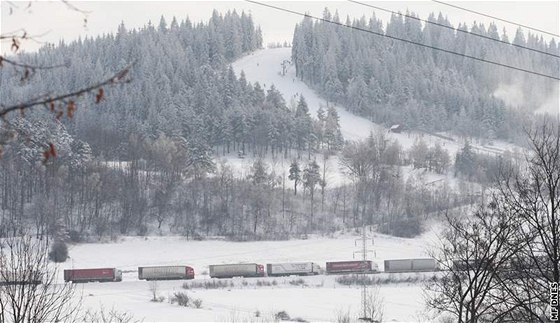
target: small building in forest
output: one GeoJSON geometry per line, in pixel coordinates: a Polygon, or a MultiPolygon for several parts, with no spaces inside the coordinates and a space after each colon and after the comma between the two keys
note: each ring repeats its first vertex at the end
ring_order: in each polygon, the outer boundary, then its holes
{"type": "Polygon", "coordinates": [[[400,133],[404,130],[404,126],[400,124],[395,124],[390,127],[389,132],[396,133],[400,133]]]}

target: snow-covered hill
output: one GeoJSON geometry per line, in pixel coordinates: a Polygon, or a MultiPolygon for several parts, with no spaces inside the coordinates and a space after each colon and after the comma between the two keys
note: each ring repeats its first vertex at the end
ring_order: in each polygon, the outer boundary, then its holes
{"type": "MultiPolygon", "coordinates": [[[[273,84],[283,96],[288,104],[292,101],[297,102],[299,95],[303,95],[307,102],[311,114],[315,117],[320,105],[326,106],[327,102],[304,83],[296,77],[295,66],[289,65],[284,76],[282,72],[282,63],[291,59],[291,48],[273,48],[259,50],[244,57],[231,64],[238,75],[243,71],[250,82],[259,82],[265,89],[269,89],[273,84]]],[[[447,151],[452,160],[457,152],[463,147],[465,141],[449,133],[431,134],[413,131],[408,131],[401,133],[392,133],[385,127],[374,123],[362,117],[352,114],[340,106],[334,105],[340,117],[341,132],[346,140],[357,140],[365,138],[372,132],[381,131],[385,132],[390,140],[397,140],[404,150],[410,149],[418,139],[422,139],[429,147],[438,143],[447,151]]],[[[472,148],[477,152],[492,155],[499,155],[506,151],[512,152],[514,156],[520,156],[522,149],[516,145],[500,141],[490,141],[479,142],[475,140],[470,142],[472,148]]],[[[457,181],[453,176],[437,174],[413,169],[409,167],[405,167],[401,170],[406,179],[413,174],[423,184],[437,183],[438,186],[446,183],[451,187],[456,187],[457,181]]],[[[330,187],[337,186],[345,183],[345,178],[338,165],[338,157],[333,155],[328,162],[327,177],[331,179],[328,183],[330,187]]],[[[240,161],[234,155],[221,157],[229,162],[239,174],[245,174],[255,159],[250,157],[240,161]]],[[[286,162],[280,159],[274,160],[268,158],[267,162],[279,175],[286,171],[287,167],[282,167],[286,162]]],[[[318,156],[316,160],[322,160],[318,156]]]]}
{"type": "MultiPolygon", "coordinates": [[[[297,101],[300,94],[304,96],[308,104],[309,110],[312,116],[315,117],[320,105],[326,106],[326,101],[320,97],[304,83],[296,78],[294,65],[289,67],[285,76],[281,76],[281,65],[283,61],[291,59],[291,48],[277,48],[273,49],[266,49],[257,51],[240,59],[232,65],[238,75],[241,71],[245,72],[247,80],[251,82],[259,82],[265,89],[269,89],[273,84],[282,94],[288,104],[293,97],[297,101]]],[[[367,137],[371,131],[375,131],[376,125],[364,118],[359,117],[352,114],[339,107],[336,107],[340,117],[341,131],[346,140],[354,140],[367,137]]]]}
{"type": "MultiPolygon", "coordinates": [[[[71,259],[60,268],[115,267],[124,270],[123,283],[91,283],[81,285],[85,306],[111,308],[132,313],[135,317],[146,321],[263,322],[272,321],[274,313],[285,310],[291,317],[298,317],[310,321],[335,321],[340,313],[349,312],[356,314],[359,308],[361,294],[359,287],[346,287],[335,282],[336,276],[304,277],[304,286],[291,284],[295,278],[232,279],[233,286],[218,290],[199,288],[186,290],[182,288],[183,281],[158,282],[157,294],[167,299],[161,303],[151,302],[150,283],[137,280],[137,266],[184,264],[194,266],[197,275],[194,284],[209,281],[208,266],[214,264],[245,262],[255,262],[259,263],[312,261],[322,265],[327,261],[352,259],[357,248],[355,242],[359,235],[345,233],[329,238],[313,236],[306,240],[242,242],[232,242],[219,240],[201,241],[188,241],[181,237],[167,237],[125,238],[115,243],[78,244],[71,249],[71,259]],[[202,308],[182,307],[168,302],[173,292],[187,292],[190,297],[202,299],[202,308]],[[269,286],[257,286],[258,281],[276,284],[269,286]],[[257,311],[261,313],[260,318],[254,317],[257,311]]],[[[260,50],[237,61],[233,65],[236,72],[244,71],[248,81],[261,83],[267,90],[273,84],[283,95],[288,102],[300,95],[305,96],[312,114],[316,114],[320,104],[326,103],[316,93],[296,78],[294,68],[290,67],[284,77],[280,73],[282,62],[290,58],[290,48],[260,50]]],[[[424,309],[421,284],[382,284],[379,291],[384,299],[385,312],[384,319],[388,321],[414,321],[425,320],[421,313],[424,309]]],[[[434,239],[436,229],[432,229],[422,236],[414,239],[398,238],[375,234],[373,259],[383,268],[383,261],[387,259],[427,257],[426,249],[434,239]]],[[[371,131],[386,129],[363,118],[347,112],[341,107],[336,107],[339,113],[342,132],[346,139],[354,140],[367,137],[371,131]]],[[[398,140],[404,149],[409,149],[420,136],[430,145],[438,142],[453,156],[462,145],[461,141],[448,135],[412,133],[387,133],[389,137],[398,140]]],[[[216,159],[224,159],[242,176],[247,174],[255,156],[240,159],[233,153],[216,159]]],[[[430,174],[416,174],[420,171],[403,166],[403,173],[420,176],[423,183],[454,180],[449,176],[430,174]]],[[[345,180],[339,170],[337,156],[332,156],[328,162],[331,187],[345,180]]],[[[496,154],[517,148],[512,145],[501,143],[489,146],[474,143],[474,148],[484,152],[496,154]]],[[[267,157],[266,162],[280,175],[286,171],[289,161],[267,157]]]]}
{"type": "MultiPolygon", "coordinates": [[[[282,62],[291,60],[291,48],[261,49],[236,61],[232,65],[238,76],[243,70],[249,82],[258,82],[267,89],[273,84],[282,94],[288,104],[292,98],[297,99],[301,94],[305,97],[311,114],[315,117],[320,105],[326,106],[326,102],[303,82],[296,77],[295,66],[290,65],[287,70],[286,75],[282,76],[282,62]]],[[[346,140],[354,140],[367,137],[371,131],[381,130],[387,132],[387,128],[373,123],[365,118],[352,114],[341,107],[334,105],[340,117],[341,131],[346,140]]],[[[464,145],[461,140],[448,134],[442,135],[436,135],[414,132],[399,133],[388,133],[389,138],[398,140],[405,150],[410,148],[418,138],[422,138],[427,144],[432,145],[438,142],[453,156],[464,145]]],[[[495,141],[492,145],[473,142],[473,148],[481,152],[496,154],[501,153],[506,150],[514,151],[519,149],[517,146],[503,142],[495,141]]]]}

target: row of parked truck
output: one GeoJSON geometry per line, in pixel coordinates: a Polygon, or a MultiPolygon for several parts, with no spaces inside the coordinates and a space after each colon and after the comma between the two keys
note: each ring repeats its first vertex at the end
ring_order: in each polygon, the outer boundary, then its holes
{"type": "MultiPolygon", "coordinates": [[[[262,277],[267,276],[272,277],[298,275],[339,274],[354,273],[379,273],[378,265],[374,262],[368,261],[344,261],[326,262],[325,271],[318,264],[311,262],[283,263],[273,263],[265,265],[254,263],[209,265],[209,277],[214,278],[255,277],[262,277]]],[[[160,266],[138,267],[138,280],[160,280],[195,279],[195,272],[192,267],[180,265],[178,266],[160,266]]],[[[70,269],[64,270],[64,278],[65,282],[122,281],[122,271],[115,268],[91,268],[89,269],[70,269]]],[[[438,271],[436,259],[428,258],[422,259],[407,259],[385,260],[385,272],[393,273],[404,272],[423,272],[438,271]]]]}

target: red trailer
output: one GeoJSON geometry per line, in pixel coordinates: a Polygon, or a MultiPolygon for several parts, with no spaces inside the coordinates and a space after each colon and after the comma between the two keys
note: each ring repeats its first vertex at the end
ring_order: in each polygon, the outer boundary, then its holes
{"type": "Polygon", "coordinates": [[[365,272],[370,273],[378,272],[378,268],[377,264],[373,262],[368,260],[369,261],[348,261],[326,262],[326,271],[328,274],[345,273],[361,273],[365,272]]]}
{"type": "Polygon", "coordinates": [[[90,268],[88,269],[70,269],[64,270],[64,280],[67,282],[91,282],[95,281],[102,282],[117,282],[122,281],[122,271],[115,268],[90,268]]]}

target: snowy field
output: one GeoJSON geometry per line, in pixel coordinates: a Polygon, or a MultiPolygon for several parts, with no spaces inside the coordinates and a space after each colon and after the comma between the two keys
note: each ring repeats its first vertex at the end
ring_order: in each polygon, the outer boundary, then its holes
{"type": "MultiPolygon", "coordinates": [[[[339,313],[351,312],[354,316],[359,311],[360,289],[337,284],[334,276],[321,275],[303,278],[305,286],[289,284],[296,277],[256,278],[235,278],[230,280],[235,285],[226,289],[208,289],[198,288],[186,290],[182,288],[183,281],[158,281],[158,295],[167,298],[161,303],[151,302],[150,282],[137,280],[137,266],[162,265],[188,265],[194,267],[197,279],[187,281],[193,283],[208,281],[208,264],[247,262],[259,263],[312,261],[324,268],[326,261],[352,260],[353,252],[357,250],[355,242],[360,236],[352,233],[346,233],[330,238],[313,236],[306,240],[243,242],[232,242],[216,240],[204,241],[188,241],[181,237],[126,237],[115,243],[80,244],[71,248],[69,260],[60,268],[115,267],[123,270],[123,281],[112,283],[90,283],[78,285],[83,294],[85,307],[98,307],[111,308],[132,313],[137,318],[146,321],[260,322],[272,320],[273,314],[284,310],[292,317],[300,317],[309,321],[335,321],[339,313]],[[182,291],[194,298],[199,298],[203,301],[202,308],[181,307],[167,301],[174,291],[182,291]],[[276,281],[274,286],[256,286],[258,281],[276,281]],[[260,318],[255,317],[256,310],[262,314],[260,318]]],[[[381,286],[380,293],[384,299],[385,317],[386,321],[419,321],[424,310],[421,284],[398,283],[381,286]]],[[[426,257],[426,248],[434,239],[434,233],[428,233],[412,240],[375,234],[373,238],[375,254],[373,259],[383,270],[383,259],[426,257]]]]}

